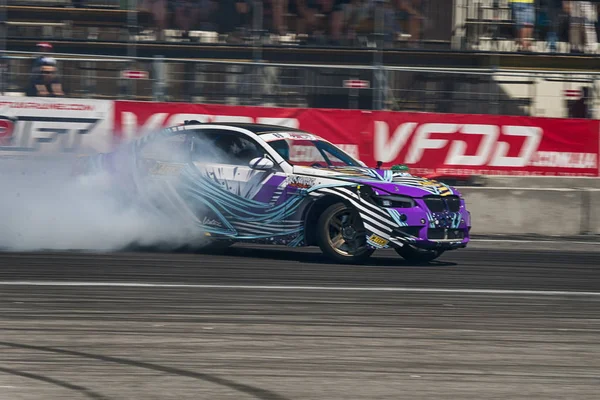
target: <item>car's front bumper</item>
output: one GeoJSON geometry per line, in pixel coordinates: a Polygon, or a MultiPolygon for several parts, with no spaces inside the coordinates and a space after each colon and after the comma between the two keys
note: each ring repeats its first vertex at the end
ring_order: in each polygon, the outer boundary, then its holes
{"type": "Polygon", "coordinates": [[[420,248],[447,250],[466,247],[470,239],[471,217],[462,200],[459,209],[455,211],[443,210],[445,211],[432,212],[422,200],[416,198],[418,206],[404,209],[396,208],[389,208],[384,210],[389,214],[394,227],[391,232],[371,232],[367,230],[367,243],[371,248],[401,247],[407,244],[420,248]]]}

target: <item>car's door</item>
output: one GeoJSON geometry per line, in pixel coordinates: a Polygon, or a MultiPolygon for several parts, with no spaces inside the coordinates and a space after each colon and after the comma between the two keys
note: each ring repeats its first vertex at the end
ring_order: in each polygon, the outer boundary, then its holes
{"type": "Polygon", "coordinates": [[[189,208],[181,190],[182,177],[190,168],[191,143],[187,132],[174,132],[166,130],[149,134],[137,140],[129,146],[132,156],[131,161],[135,172],[132,176],[132,182],[126,181],[135,197],[135,201],[149,210],[157,211],[166,217],[168,221],[176,226],[189,225],[192,234],[199,224],[193,211],[189,208]]]}
{"type": "Polygon", "coordinates": [[[257,141],[250,136],[240,132],[224,129],[198,129],[192,143],[191,158],[194,171],[188,182],[191,197],[198,201],[200,207],[197,212],[203,215],[201,220],[204,228],[211,232],[235,236],[239,239],[277,239],[297,232],[299,228],[298,224],[288,223],[286,211],[285,174],[257,141]]]}

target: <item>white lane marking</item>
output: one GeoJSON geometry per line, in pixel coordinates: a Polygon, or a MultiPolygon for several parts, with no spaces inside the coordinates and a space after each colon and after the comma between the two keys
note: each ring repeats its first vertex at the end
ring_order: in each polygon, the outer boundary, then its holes
{"type": "Polygon", "coordinates": [[[598,242],[588,241],[551,240],[546,240],[542,239],[538,240],[531,240],[509,239],[470,239],[470,243],[486,242],[493,243],[525,243],[548,244],[582,244],[593,245],[598,246],[598,242]]]}
{"type": "Polygon", "coordinates": [[[431,293],[468,294],[530,295],[551,296],[557,295],[562,296],[600,296],[600,292],[572,291],[533,290],[489,289],[449,288],[420,288],[398,287],[375,287],[341,286],[308,286],[286,285],[238,285],[216,284],[185,284],[118,282],[93,282],[71,281],[0,281],[0,286],[48,286],[59,287],[113,287],[136,288],[173,288],[196,289],[236,289],[259,290],[286,290],[309,291],[345,291],[368,292],[386,292],[431,293]]]}

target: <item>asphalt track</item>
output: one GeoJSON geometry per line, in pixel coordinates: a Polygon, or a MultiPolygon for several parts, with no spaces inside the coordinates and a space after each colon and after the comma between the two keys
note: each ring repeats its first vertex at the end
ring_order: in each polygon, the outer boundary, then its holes
{"type": "Polygon", "coordinates": [[[381,252],[367,266],[346,266],[327,263],[315,250],[289,251],[278,248],[234,246],[226,255],[140,253],[95,254],[75,253],[0,253],[0,400],[41,399],[282,399],[598,399],[600,391],[600,251],[596,243],[483,242],[443,256],[440,262],[415,267],[399,260],[393,252],[381,252]]]}

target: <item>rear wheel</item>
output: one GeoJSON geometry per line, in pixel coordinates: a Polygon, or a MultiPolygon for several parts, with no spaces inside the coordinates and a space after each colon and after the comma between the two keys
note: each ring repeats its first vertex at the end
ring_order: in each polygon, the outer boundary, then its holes
{"type": "Polygon", "coordinates": [[[357,210],[343,203],[336,203],[327,208],[321,215],[318,220],[317,233],[317,242],[323,253],[330,258],[336,261],[344,263],[361,263],[367,260],[375,250],[367,247],[366,238],[366,231],[357,210]]]}
{"type": "Polygon", "coordinates": [[[395,249],[398,254],[407,261],[413,263],[427,263],[434,260],[443,254],[445,250],[435,250],[419,249],[414,247],[410,245],[404,245],[403,247],[395,249]]]}

